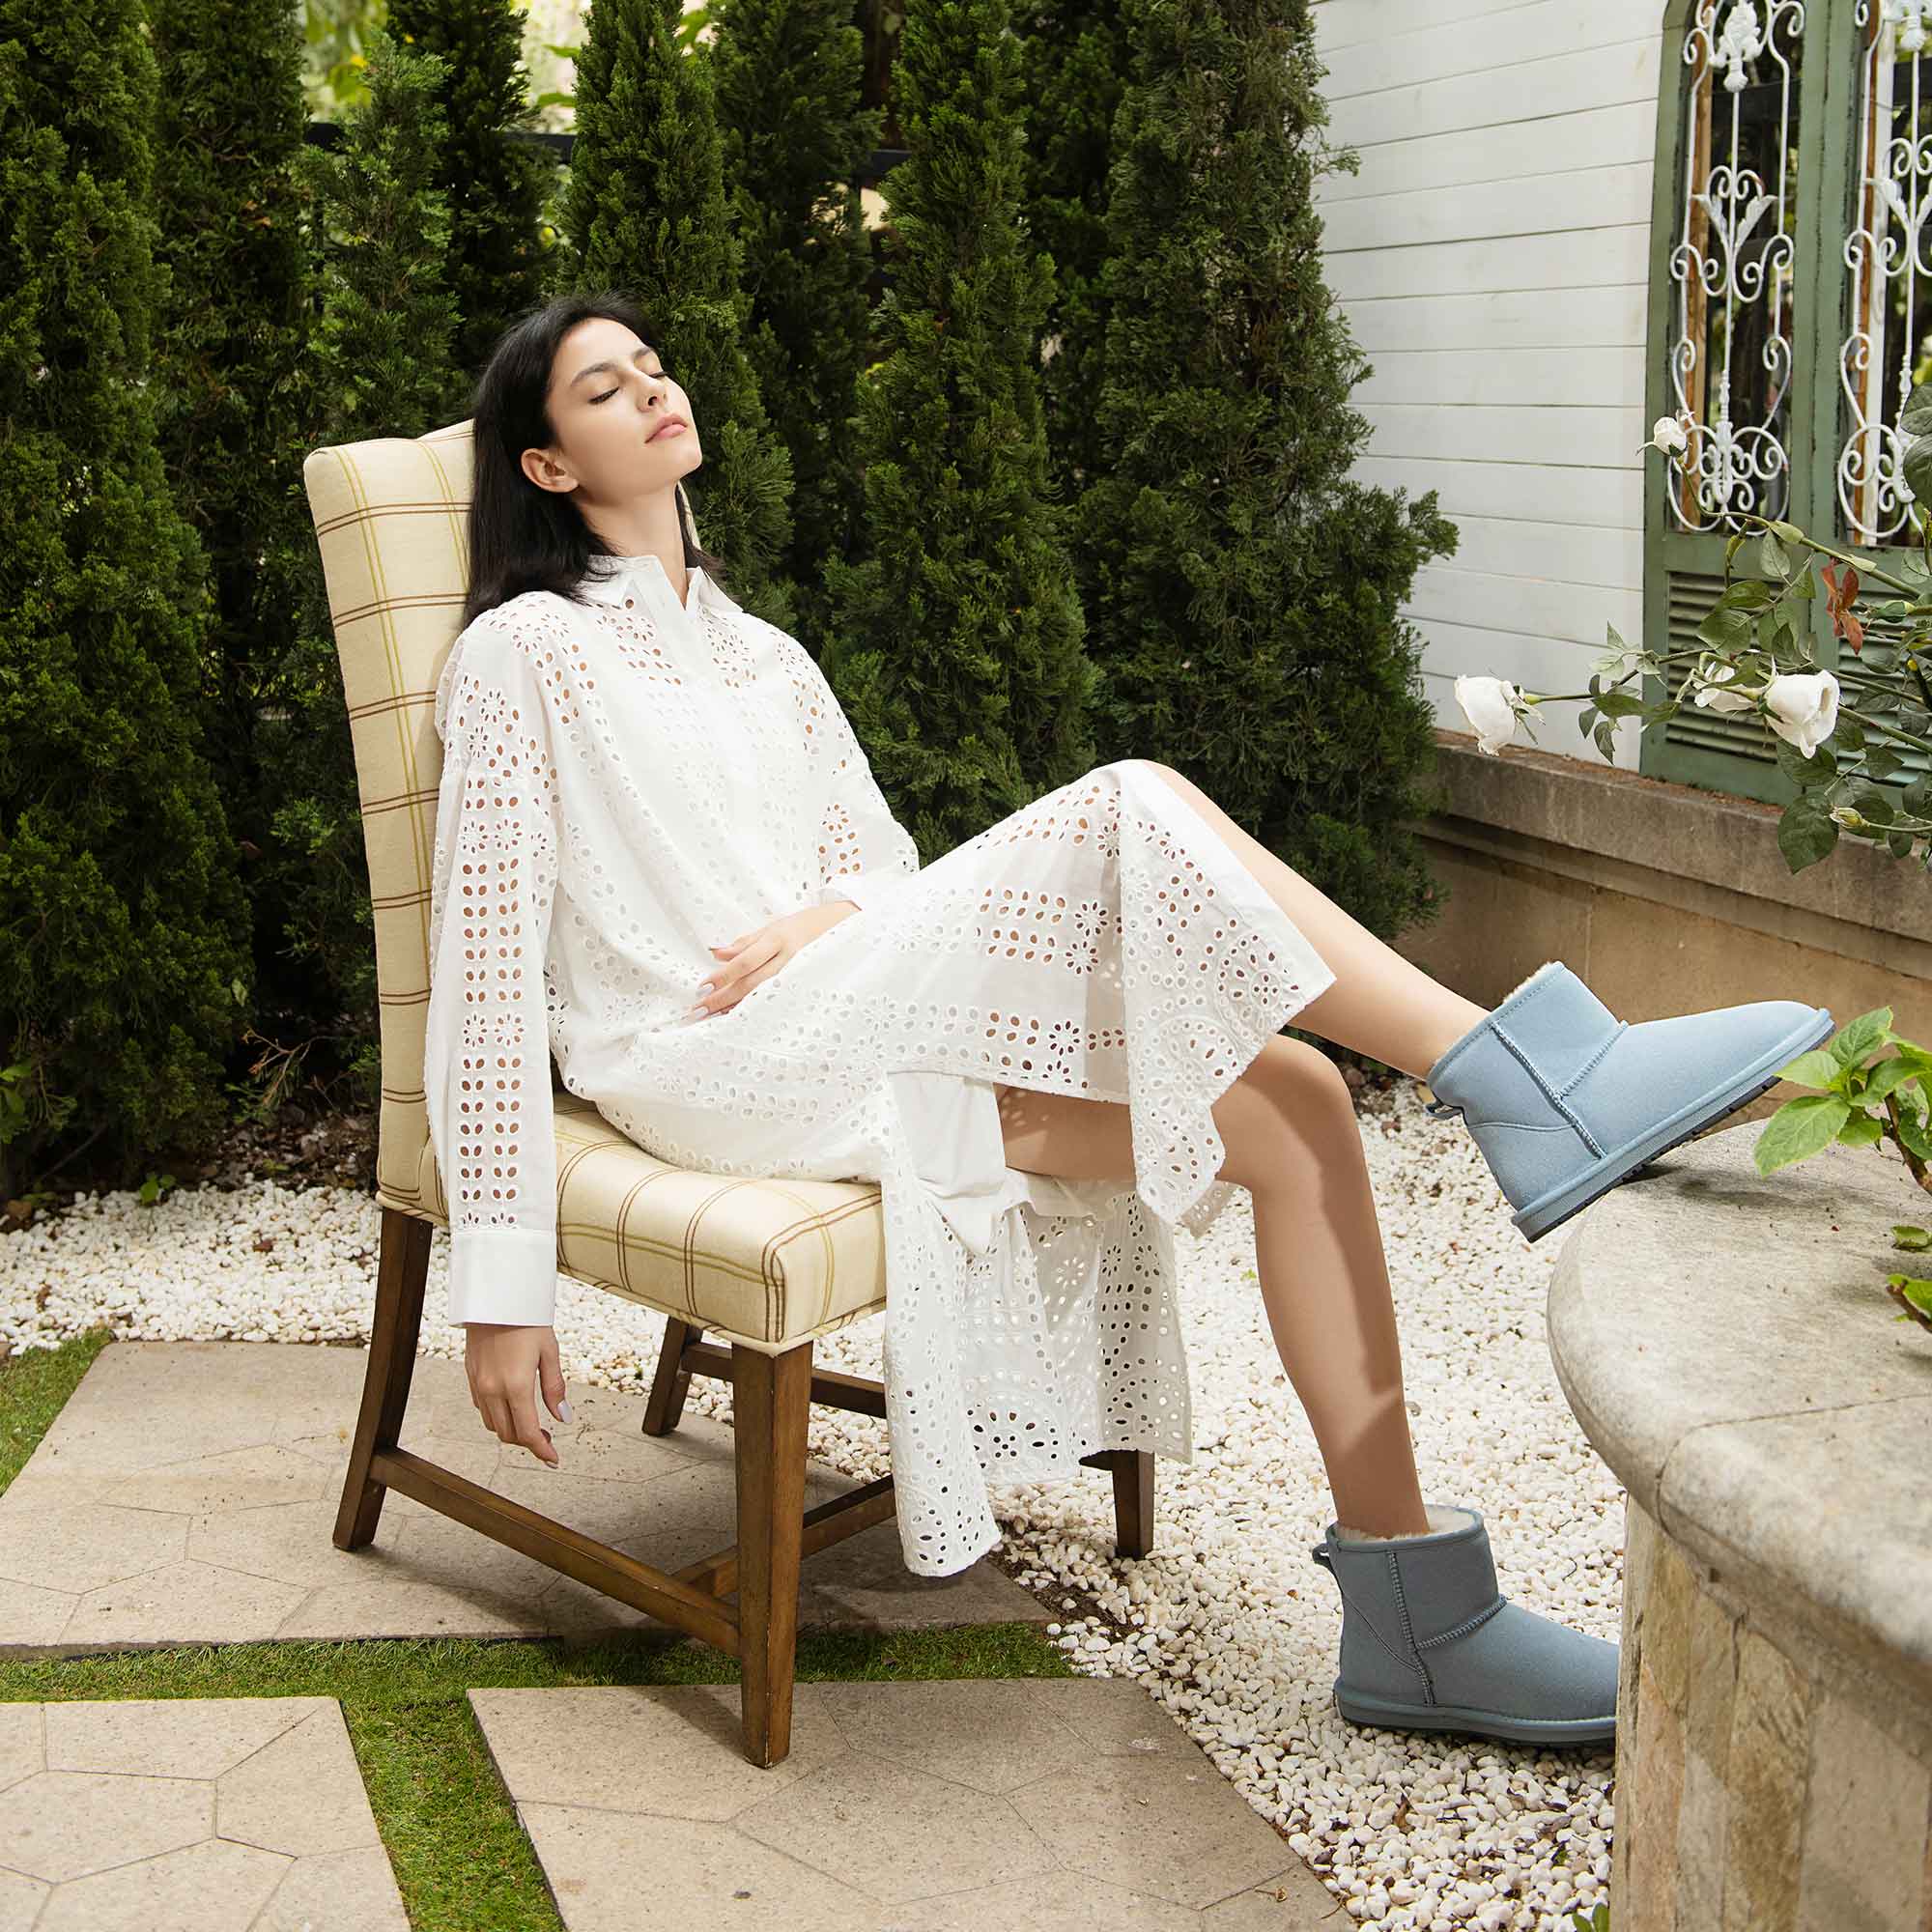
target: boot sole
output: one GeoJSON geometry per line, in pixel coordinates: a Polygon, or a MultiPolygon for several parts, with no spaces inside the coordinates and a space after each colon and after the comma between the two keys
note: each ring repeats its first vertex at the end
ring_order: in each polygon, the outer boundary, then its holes
{"type": "Polygon", "coordinates": [[[1609,1189],[1689,1139],[1754,1100],[1778,1082],[1777,1068],[1831,1037],[1836,1025],[1828,1009],[1819,1009],[1819,1022],[1757,1061],[1727,1088],[1707,1095],[1659,1124],[1645,1136],[1599,1161],[1581,1177],[1512,1215],[1512,1221],[1531,1243],[1553,1231],[1609,1189]]]}
{"type": "Polygon", "coordinates": [[[1446,1705],[1413,1706],[1342,1691],[1338,1681],[1334,1693],[1336,1709],[1350,1722],[1376,1728],[1472,1733],[1512,1742],[1558,1745],[1605,1745],[1615,1742],[1615,1714],[1599,1719],[1517,1719],[1505,1714],[1446,1705]]]}

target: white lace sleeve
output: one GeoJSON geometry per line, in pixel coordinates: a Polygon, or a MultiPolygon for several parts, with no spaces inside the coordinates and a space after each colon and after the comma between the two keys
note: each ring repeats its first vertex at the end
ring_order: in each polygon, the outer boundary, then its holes
{"type": "Polygon", "coordinates": [[[556,787],[537,671],[505,629],[481,620],[459,639],[438,694],[436,723],[446,748],[439,797],[430,918],[431,985],[424,1059],[428,1122],[447,1204],[451,1247],[448,1320],[547,1325],[553,1321],[555,1295],[556,1179],[544,961],[557,873],[556,787]]]}
{"type": "Polygon", "coordinates": [[[814,903],[822,905],[848,899],[862,908],[897,880],[914,875],[922,868],[916,839],[894,817],[849,722],[822,671],[802,645],[791,639],[793,668],[812,699],[806,708],[806,727],[823,781],[824,804],[817,833],[821,884],[814,903]]]}

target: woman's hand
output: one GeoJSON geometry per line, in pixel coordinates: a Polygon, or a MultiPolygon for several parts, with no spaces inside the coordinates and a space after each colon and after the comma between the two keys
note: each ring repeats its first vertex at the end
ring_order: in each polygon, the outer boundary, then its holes
{"type": "Polygon", "coordinates": [[[752,989],[777,974],[804,947],[859,909],[852,901],[839,901],[831,904],[802,908],[728,944],[709,949],[723,962],[699,990],[699,1002],[684,1015],[689,1020],[708,1017],[736,1004],[752,989]]]}
{"type": "Polygon", "coordinates": [[[469,1322],[467,1328],[465,1364],[472,1399],[487,1428],[508,1445],[525,1447],[554,1468],[560,1463],[548,1431],[542,1427],[534,1394],[540,1379],[543,1401],[554,1417],[567,1423],[571,1421],[554,1327],[469,1322]]]}

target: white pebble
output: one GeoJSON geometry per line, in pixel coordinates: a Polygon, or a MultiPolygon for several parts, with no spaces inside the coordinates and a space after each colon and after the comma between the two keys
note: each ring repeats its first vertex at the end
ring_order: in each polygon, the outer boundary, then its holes
{"type": "MultiPolygon", "coordinates": [[[[1308,1556],[1335,1512],[1316,1440],[1274,1348],[1257,1280],[1252,1208],[1238,1193],[1205,1238],[1174,1230],[1196,1451],[1192,1464],[1156,1461],[1155,1546],[1145,1558],[1116,1559],[1111,1484],[1092,1472],[1061,1484],[993,1483],[990,1500],[1007,1533],[998,1552],[1045,1606],[1072,1611],[1085,1592],[1098,1610],[1045,1632],[1081,1675],[1131,1675],[1304,1860],[1359,1923],[1567,1932],[1566,1905],[1599,1898],[1611,1875],[1610,1749],[1550,1751],[1481,1738],[1356,1728],[1331,1707],[1342,1609],[1333,1577],[1308,1556]]],[[[1385,1248],[1403,1348],[1404,1379],[1425,1499],[1474,1505],[1488,1523],[1501,1590],[1527,1609],[1613,1641],[1619,1640],[1624,1493],[1570,1412],[1548,1356],[1545,1308],[1559,1241],[1528,1248],[1467,1129],[1425,1115],[1413,1083],[1401,1083],[1357,1117],[1385,1248]]],[[[243,1189],[188,1188],[143,1208],[130,1190],[86,1196],[0,1241],[0,1342],[41,1349],[104,1321],[123,1339],[366,1340],[382,1216],[364,1192],[252,1179],[243,1189]]],[[[559,1277],[556,1326],[565,1379],[640,1393],[649,1386],[666,1318],[607,1292],[559,1277]]],[[[814,1406],[809,1418],[808,1454],[857,1482],[892,1473],[884,1420],[814,1406]]],[[[814,1364],[873,1379],[881,1375],[882,1314],[816,1343],[814,1364]]],[[[432,1240],[423,1351],[460,1360],[465,1337],[444,1321],[448,1236],[432,1240]]],[[[728,1422],[729,1385],[694,1377],[686,1409],[728,1422]]]]}

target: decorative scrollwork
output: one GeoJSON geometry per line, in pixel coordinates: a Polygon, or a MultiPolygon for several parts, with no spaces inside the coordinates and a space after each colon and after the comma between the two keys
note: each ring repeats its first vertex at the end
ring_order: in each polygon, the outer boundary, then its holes
{"type": "Polygon", "coordinates": [[[1677,297],[1677,327],[1667,358],[1676,414],[1686,424],[1689,444],[1669,500],[1676,526],[1690,530],[1743,529],[1741,511],[1774,518],[1784,513],[1789,490],[1788,402],[1793,359],[1789,319],[1794,252],[1798,97],[1794,86],[1805,17],[1804,0],[1772,0],[1762,27],[1754,0],[1733,0],[1719,26],[1719,0],[1701,0],[1682,49],[1686,68],[1683,227],[1668,263],[1677,297]],[[1726,128],[1714,100],[1718,77],[1730,98],[1726,128]]]}
{"type": "Polygon", "coordinates": [[[1924,327],[1918,317],[1920,278],[1932,284],[1932,267],[1921,257],[1921,237],[1932,203],[1926,185],[1932,174],[1932,134],[1918,132],[1921,119],[1918,55],[1927,43],[1932,0],[1884,0],[1875,18],[1868,0],[1858,0],[1855,16],[1860,30],[1860,132],[1853,157],[1853,224],[1841,255],[1850,272],[1849,321],[1839,356],[1845,430],[1835,464],[1837,495],[1847,539],[1864,545],[1881,544],[1900,531],[1915,499],[1901,473],[1905,442],[1897,424],[1906,397],[1927,376],[1918,350],[1924,327]],[[1906,99],[1897,99],[1902,67],[1909,83],[1906,99]]]}

